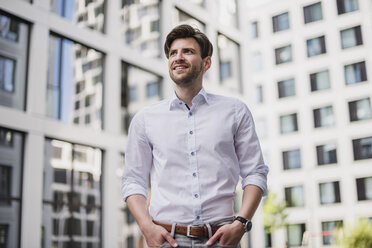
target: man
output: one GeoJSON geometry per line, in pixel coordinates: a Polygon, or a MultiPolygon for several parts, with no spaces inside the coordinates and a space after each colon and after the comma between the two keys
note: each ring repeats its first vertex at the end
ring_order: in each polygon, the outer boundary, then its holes
{"type": "Polygon", "coordinates": [[[266,178],[269,169],[264,163],[251,114],[245,104],[236,99],[206,93],[202,86],[203,76],[210,67],[213,48],[207,37],[198,30],[188,25],[181,25],[174,28],[168,35],[164,46],[165,54],[168,59],[169,74],[175,85],[175,92],[172,99],[165,100],[145,108],[136,114],[130,125],[123,177],[123,197],[136,220],[144,236],[149,247],[199,247],[204,246],[225,247],[237,247],[241,238],[245,232],[250,230],[252,217],[263,195],[267,193],[266,178]],[[233,216],[233,205],[235,190],[240,174],[242,178],[243,196],[242,205],[237,218],[233,216]],[[151,198],[148,210],[147,206],[147,189],[149,175],[151,175],[151,198]]]}

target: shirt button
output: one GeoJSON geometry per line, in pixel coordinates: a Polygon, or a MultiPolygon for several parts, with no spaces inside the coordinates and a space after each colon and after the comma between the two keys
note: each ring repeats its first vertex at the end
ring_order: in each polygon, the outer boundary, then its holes
{"type": "Polygon", "coordinates": [[[193,152],[191,152],[191,155],[194,156],[196,154],[193,152]]]}
{"type": "Polygon", "coordinates": [[[197,198],[200,196],[198,194],[194,194],[194,197],[197,198]]]}
{"type": "Polygon", "coordinates": [[[189,112],[189,116],[192,116],[192,112],[189,112]]]}
{"type": "Polygon", "coordinates": [[[183,102],[179,102],[180,106],[182,103],[183,102]]]}
{"type": "Polygon", "coordinates": [[[192,174],[194,178],[195,176],[196,178],[197,174],[195,172],[192,174]]]}
{"type": "Polygon", "coordinates": [[[192,129],[190,132],[189,130],[189,134],[192,135],[193,133],[192,129]]]}
{"type": "Polygon", "coordinates": [[[200,216],[196,216],[196,219],[199,220],[200,218],[200,216]]]}

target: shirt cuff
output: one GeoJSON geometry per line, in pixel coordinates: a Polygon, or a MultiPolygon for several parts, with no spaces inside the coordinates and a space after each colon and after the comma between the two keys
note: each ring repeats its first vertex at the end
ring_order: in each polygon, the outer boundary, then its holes
{"type": "Polygon", "coordinates": [[[147,200],[147,189],[144,188],[138,185],[134,184],[127,184],[129,185],[124,185],[122,189],[122,197],[125,203],[127,199],[127,198],[132,195],[138,194],[143,195],[147,200]]]}
{"type": "Polygon", "coordinates": [[[260,188],[263,192],[263,196],[266,196],[268,192],[267,185],[267,178],[266,174],[253,174],[255,175],[250,175],[243,179],[241,185],[242,183],[242,187],[243,191],[244,189],[247,185],[254,185],[260,188]]]}

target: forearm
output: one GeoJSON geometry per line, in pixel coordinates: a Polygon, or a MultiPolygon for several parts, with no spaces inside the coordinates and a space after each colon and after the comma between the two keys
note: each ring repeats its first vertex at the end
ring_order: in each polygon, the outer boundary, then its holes
{"type": "Polygon", "coordinates": [[[136,220],[142,231],[144,229],[143,228],[148,226],[152,223],[152,219],[148,211],[146,198],[143,195],[137,194],[128,197],[126,201],[128,207],[130,211],[136,220]]]}
{"type": "Polygon", "coordinates": [[[250,220],[253,218],[255,212],[259,205],[262,198],[263,193],[261,189],[257,186],[253,185],[248,185],[244,188],[242,200],[242,204],[239,212],[238,215],[250,220]]]}

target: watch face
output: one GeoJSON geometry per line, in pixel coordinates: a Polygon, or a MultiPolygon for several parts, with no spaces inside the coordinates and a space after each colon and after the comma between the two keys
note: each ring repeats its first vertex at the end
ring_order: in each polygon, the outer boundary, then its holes
{"type": "Polygon", "coordinates": [[[248,220],[245,225],[246,232],[249,232],[251,230],[252,226],[252,222],[248,220]]]}

